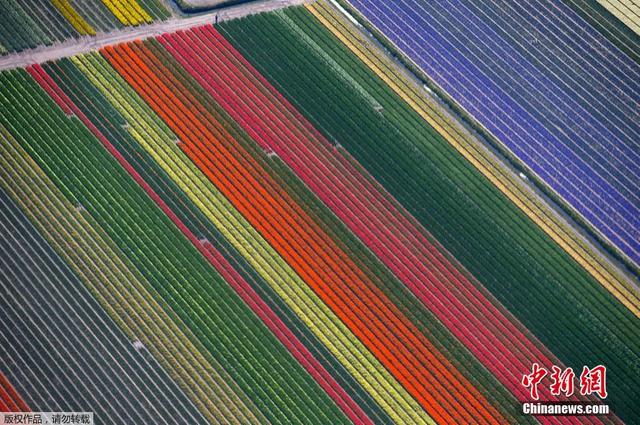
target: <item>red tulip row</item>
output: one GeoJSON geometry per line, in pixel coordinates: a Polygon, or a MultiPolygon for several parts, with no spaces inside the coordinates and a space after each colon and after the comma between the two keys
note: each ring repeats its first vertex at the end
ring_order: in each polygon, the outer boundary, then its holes
{"type": "Polygon", "coordinates": [[[22,398],[4,375],[0,371],[0,412],[26,412],[30,410],[22,398]]]}

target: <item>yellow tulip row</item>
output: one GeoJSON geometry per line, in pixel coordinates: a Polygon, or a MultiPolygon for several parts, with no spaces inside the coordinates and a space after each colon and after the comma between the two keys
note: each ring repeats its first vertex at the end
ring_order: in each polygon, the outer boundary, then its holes
{"type": "Polygon", "coordinates": [[[78,32],[79,34],[84,35],[95,35],[96,33],[95,29],[75,10],[68,0],[51,0],[53,5],[78,32]]]}
{"type": "Polygon", "coordinates": [[[134,26],[151,23],[153,19],[140,5],[136,0],[102,0],[103,3],[123,25],[129,25],[134,26]]]}

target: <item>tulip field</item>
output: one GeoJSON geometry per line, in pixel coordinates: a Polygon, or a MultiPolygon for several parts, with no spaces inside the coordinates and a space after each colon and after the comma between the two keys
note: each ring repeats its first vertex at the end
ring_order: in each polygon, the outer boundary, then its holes
{"type": "Polygon", "coordinates": [[[169,10],[158,0],[20,0],[3,0],[0,4],[0,55],[64,41],[68,39],[95,35],[99,32],[104,32],[117,28],[146,24],[169,17],[169,10]]]}
{"type": "MultiPolygon", "coordinates": [[[[514,4],[505,9],[502,2],[451,2],[355,0],[350,2],[446,92],[591,224],[609,241],[635,264],[640,260],[640,200],[638,196],[640,115],[638,110],[640,66],[634,53],[631,57],[591,26],[579,25],[582,19],[575,11],[559,2],[544,0],[514,4]]],[[[639,37],[634,26],[627,31],[628,39],[619,41],[629,50],[637,52],[639,37]]]]}
{"type": "MultiPolygon", "coordinates": [[[[517,173],[507,161],[413,75],[351,15],[333,2],[323,0],[125,42],[0,73],[0,412],[93,412],[96,424],[522,424],[633,423],[640,415],[640,298],[637,275],[517,173]],[[523,380],[535,364],[547,370],[573,368],[577,391],[558,395],[547,376],[538,387],[540,401],[610,406],[607,416],[526,416],[520,409],[533,395],[523,380]],[[607,398],[581,390],[580,372],[597,365],[606,365],[607,398]]],[[[484,85],[523,84],[522,89],[499,95],[519,113],[508,114],[474,103],[497,126],[489,128],[516,154],[527,151],[541,177],[554,176],[559,196],[589,207],[588,221],[618,223],[609,237],[632,259],[634,210],[634,80],[603,64],[600,72],[620,85],[575,71],[564,73],[546,56],[522,49],[517,60],[529,60],[554,70],[553,78],[534,74],[566,90],[533,97],[523,75],[506,72],[520,62],[506,56],[500,66],[476,65],[484,85]],[[519,127],[519,120],[547,135],[552,124],[572,129],[553,139],[535,138],[519,127]],[[589,95],[586,83],[621,95],[613,111],[597,90],[589,95]],[[600,189],[620,203],[605,208],[600,189]],[[589,146],[578,149],[577,136],[589,137],[589,146]],[[575,115],[561,114],[568,105],[576,108],[575,115]],[[534,140],[554,154],[528,144],[534,140]]],[[[56,29],[89,33],[113,7],[125,14],[115,25],[138,25],[133,16],[161,19],[155,1],[104,1],[104,8],[81,8],[82,1],[51,2],[64,18],[56,29]]],[[[369,18],[381,30],[391,13],[417,14],[401,2],[350,2],[365,14],[375,9],[389,11],[369,18]]],[[[388,35],[410,58],[414,51],[406,29],[388,35]]],[[[434,61],[448,53],[442,50],[428,64],[448,76],[472,78],[434,61]]],[[[609,60],[635,70],[633,60],[602,54],[609,60]]],[[[14,16],[42,22],[18,7],[10,7],[14,16]]],[[[468,44],[469,56],[483,53],[477,44],[468,44]]]]}

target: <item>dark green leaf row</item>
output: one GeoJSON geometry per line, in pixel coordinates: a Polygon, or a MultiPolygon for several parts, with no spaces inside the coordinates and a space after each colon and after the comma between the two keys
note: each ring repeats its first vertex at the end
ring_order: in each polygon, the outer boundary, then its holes
{"type": "Polygon", "coordinates": [[[595,28],[612,43],[636,62],[640,64],[640,36],[622,22],[596,0],[562,0],[590,25],[595,28]]]}
{"type": "Polygon", "coordinates": [[[164,20],[168,19],[171,15],[167,7],[164,6],[160,0],[139,0],[142,7],[156,20],[164,20]]]}
{"type": "Polygon", "coordinates": [[[74,196],[74,200],[84,206],[180,317],[185,325],[198,337],[272,423],[337,423],[347,421],[318,386],[195,248],[83,125],[74,118],[68,119],[24,71],[10,71],[0,75],[2,103],[7,113],[2,116],[2,122],[58,186],[67,188],[74,196]],[[321,399],[324,405],[331,405],[333,410],[320,408],[315,399],[321,399]]]}
{"type": "Polygon", "coordinates": [[[0,187],[0,259],[0,286],[5,295],[0,299],[0,334],[5,338],[3,359],[14,358],[0,365],[0,370],[20,386],[29,406],[35,410],[93,411],[100,421],[116,423],[126,419],[146,422],[167,423],[169,417],[180,417],[200,423],[206,422],[171,379],[159,366],[133,347],[130,341],[107,315],[73,272],[45,241],[4,191],[0,187]],[[42,388],[47,387],[54,398],[50,399],[37,390],[30,391],[26,380],[42,388]]]}
{"type": "Polygon", "coordinates": [[[53,42],[43,31],[40,27],[25,11],[16,0],[4,0],[0,2],[0,43],[8,52],[27,49],[42,44],[49,44],[53,42]]]}
{"type": "Polygon", "coordinates": [[[52,41],[61,41],[70,37],[77,37],[78,34],[71,24],[64,17],[54,5],[48,0],[23,0],[22,3],[25,11],[30,14],[31,19],[42,29],[52,41]]]}
{"type": "Polygon", "coordinates": [[[345,70],[381,102],[382,113],[363,106],[362,98],[356,90],[346,84],[320,59],[309,52],[302,42],[275,15],[261,15],[222,24],[221,29],[238,49],[330,139],[340,143],[397,199],[520,320],[565,363],[576,368],[605,362],[612,370],[612,387],[616,385],[616,405],[632,412],[634,383],[639,378],[638,339],[638,320],[592,278],[467,162],[363,64],[355,58],[305,11],[293,8],[285,12],[308,27],[315,41],[323,43],[345,70]]]}
{"type": "Polygon", "coordinates": [[[123,28],[124,26],[101,1],[89,0],[70,0],[71,4],[96,31],[108,31],[117,28],[123,28]]]}

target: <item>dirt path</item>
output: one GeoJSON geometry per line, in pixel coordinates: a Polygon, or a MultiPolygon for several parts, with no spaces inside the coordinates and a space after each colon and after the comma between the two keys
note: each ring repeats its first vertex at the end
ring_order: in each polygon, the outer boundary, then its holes
{"type": "Polygon", "coordinates": [[[273,10],[292,5],[302,4],[310,0],[259,0],[229,7],[196,16],[183,18],[172,18],[168,20],[140,27],[134,27],[117,30],[91,37],[85,37],[78,39],[72,39],[50,46],[43,46],[0,57],[0,70],[16,68],[78,54],[95,50],[107,45],[156,36],[168,32],[173,32],[178,30],[215,22],[217,14],[219,21],[229,20],[252,14],[273,10]]]}

